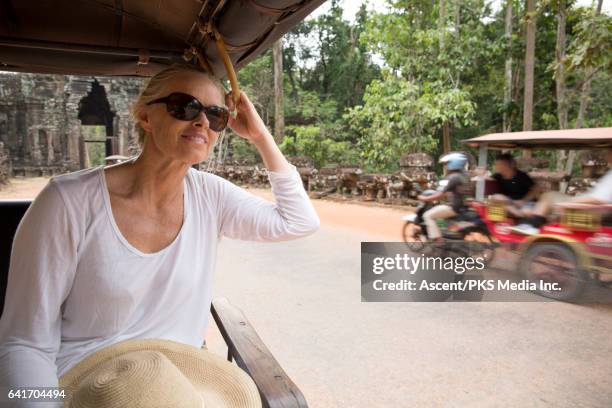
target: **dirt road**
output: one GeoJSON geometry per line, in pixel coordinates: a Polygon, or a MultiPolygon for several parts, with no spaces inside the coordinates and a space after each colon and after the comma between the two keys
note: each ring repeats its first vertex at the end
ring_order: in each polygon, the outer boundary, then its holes
{"type": "MultiPolygon", "coordinates": [[[[384,237],[389,241],[402,241],[401,230],[402,226],[401,217],[411,211],[411,207],[404,210],[393,208],[388,208],[381,206],[364,205],[349,201],[345,202],[331,201],[323,199],[317,200],[312,200],[323,224],[335,226],[358,232],[366,232],[374,236],[384,237]]],[[[273,196],[270,190],[260,189],[248,189],[252,192],[257,195],[272,201],[273,196]]]]}
{"type": "MultiPolygon", "coordinates": [[[[391,223],[389,234],[372,234],[373,227],[359,231],[352,222],[347,226],[324,219],[321,229],[313,235],[297,241],[269,244],[224,240],[220,246],[214,294],[226,297],[243,310],[269,348],[305,394],[311,408],[462,407],[612,407],[612,309],[608,306],[578,305],[558,302],[416,303],[362,303],[360,288],[360,242],[397,240],[391,223]]],[[[211,348],[222,354],[226,350],[214,325],[207,335],[211,348]]],[[[368,219],[372,225],[381,224],[384,216],[395,219],[388,209],[376,209],[380,216],[368,219]]],[[[325,207],[335,207],[338,213],[347,214],[345,206],[325,203],[325,207]]],[[[362,212],[362,208],[350,209],[354,216],[362,212]]]]}
{"type": "Polygon", "coordinates": [[[42,177],[38,177],[36,178],[14,178],[10,179],[10,183],[8,185],[0,187],[0,199],[31,199],[37,195],[44,187],[50,178],[42,177]]]}

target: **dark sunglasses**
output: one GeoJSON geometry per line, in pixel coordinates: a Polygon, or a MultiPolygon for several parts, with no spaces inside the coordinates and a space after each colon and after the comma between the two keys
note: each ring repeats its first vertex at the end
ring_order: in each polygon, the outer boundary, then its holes
{"type": "Polygon", "coordinates": [[[220,132],[226,128],[229,116],[229,110],[223,107],[215,106],[204,106],[194,97],[188,94],[176,92],[162,98],[157,99],[147,103],[147,105],[158,103],[165,103],[168,113],[173,117],[179,120],[186,121],[191,121],[198,117],[203,111],[209,123],[210,129],[216,132],[220,132]]]}

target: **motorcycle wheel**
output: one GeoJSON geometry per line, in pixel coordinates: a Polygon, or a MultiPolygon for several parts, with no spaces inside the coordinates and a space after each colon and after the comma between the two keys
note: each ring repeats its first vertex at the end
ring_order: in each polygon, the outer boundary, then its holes
{"type": "Polygon", "coordinates": [[[469,253],[472,258],[481,257],[484,261],[484,265],[489,265],[493,260],[495,256],[495,251],[496,245],[488,231],[480,229],[471,229],[464,231],[463,240],[469,242],[469,253]]]}
{"type": "Polygon", "coordinates": [[[562,289],[558,291],[552,291],[537,289],[534,293],[553,299],[561,301],[575,301],[581,296],[585,289],[589,276],[581,267],[576,253],[571,248],[564,244],[558,243],[551,243],[549,244],[536,244],[529,248],[525,254],[522,262],[519,263],[519,267],[528,280],[536,282],[541,280],[550,283],[555,283],[562,289]]]}
{"type": "Polygon", "coordinates": [[[407,221],[404,225],[402,231],[403,239],[410,251],[417,252],[422,251],[425,247],[425,243],[427,240],[424,234],[422,233],[421,226],[411,221],[407,221]]]}

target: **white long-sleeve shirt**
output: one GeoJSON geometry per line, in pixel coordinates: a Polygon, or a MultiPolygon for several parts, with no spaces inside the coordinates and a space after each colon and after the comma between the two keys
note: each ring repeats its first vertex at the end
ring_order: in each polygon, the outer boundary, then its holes
{"type": "Polygon", "coordinates": [[[605,175],[600,178],[595,185],[587,192],[582,196],[596,199],[604,203],[608,204],[612,204],[612,170],[608,170],[605,175]]]}
{"type": "Polygon", "coordinates": [[[54,177],[36,198],[22,220],[16,233],[11,256],[5,308],[0,323],[0,386],[57,386],[59,378],[85,356],[99,349],[123,340],[135,338],[156,338],[172,340],[200,347],[203,343],[209,318],[212,283],[218,241],[223,236],[236,239],[262,241],[284,241],[308,235],[319,229],[319,219],[304,189],[296,168],[292,166],[291,172],[268,172],[276,204],[262,199],[218,176],[190,169],[184,179],[184,222],[175,240],[167,247],[155,253],[143,253],[131,245],[122,235],[113,218],[103,166],[54,177]]]}

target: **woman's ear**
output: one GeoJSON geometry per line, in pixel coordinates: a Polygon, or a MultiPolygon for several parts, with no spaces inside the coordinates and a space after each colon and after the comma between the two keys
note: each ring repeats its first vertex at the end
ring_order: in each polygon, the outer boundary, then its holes
{"type": "Polygon", "coordinates": [[[148,113],[146,111],[142,111],[138,116],[140,125],[145,132],[152,132],[152,128],[148,117],[148,113]]]}

